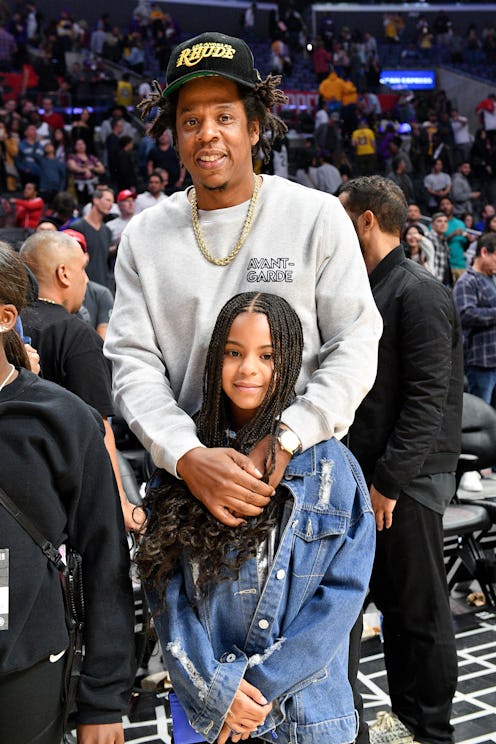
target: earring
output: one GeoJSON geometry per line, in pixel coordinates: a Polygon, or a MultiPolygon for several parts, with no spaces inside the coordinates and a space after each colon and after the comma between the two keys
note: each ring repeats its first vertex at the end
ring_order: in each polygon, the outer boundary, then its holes
{"type": "Polygon", "coordinates": [[[0,327],[0,332],[4,333],[8,331],[9,330],[8,326],[5,325],[0,327]]]}

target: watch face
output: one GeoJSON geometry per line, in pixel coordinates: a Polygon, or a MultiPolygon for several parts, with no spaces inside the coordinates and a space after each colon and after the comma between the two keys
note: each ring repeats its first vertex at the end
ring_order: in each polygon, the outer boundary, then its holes
{"type": "Polygon", "coordinates": [[[300,444],[299,439],[295,433],[288,430],[282,430],[279,434],[279,441],[282,448],[292,454],[299,448],[300,444]]]}

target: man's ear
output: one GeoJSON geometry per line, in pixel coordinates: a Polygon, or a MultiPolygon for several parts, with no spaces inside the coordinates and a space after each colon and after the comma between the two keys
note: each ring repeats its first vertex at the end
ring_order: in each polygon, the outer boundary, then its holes
{"type": "Polygon", "coordinates": [[[376,222],[376,218],[374,213],[370,210],[365,210],[363,214],[362,213],[363,224],[366,229],[371,229],[374,225],[376,222]]]}
{"type": "Polygon", "coordinates": [[[254,146],[259,142],[260,136],[260,125],[258,119],[254,119],[249,126],[249,132],[251,145],[254,146]]]}
{"type": "Polygon", "coordinates": [[[59,264],[56,268],[56,280],[60,287],[67,288],[70,284],[70,275],[66,264],[59,264]]]}

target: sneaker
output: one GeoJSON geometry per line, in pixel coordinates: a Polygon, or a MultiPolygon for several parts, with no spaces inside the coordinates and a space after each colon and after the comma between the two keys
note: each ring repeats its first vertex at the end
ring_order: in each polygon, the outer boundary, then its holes
{"type": "Polygon", "coordinates": [[[477,471],[470,471],[464,473],[461,479],[460,484],[460,488],[467,491],[472,492],[479,492],[483,491],[483,486],[481,480],[481,474],[477,471]]]}
{"type": "Polygon", "coordinates": [[[413,736],[403,723],[398,718],[394,713],[386,711],[379,711],[376,717],[376,721],[369,726],[369,732],[370,744],[413,744],[413,736]]]}

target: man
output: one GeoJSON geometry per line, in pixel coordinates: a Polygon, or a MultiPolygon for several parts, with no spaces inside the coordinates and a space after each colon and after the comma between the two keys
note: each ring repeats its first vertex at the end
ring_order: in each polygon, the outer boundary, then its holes
{"type": "MultiPolygon", "coordinates": [[[[370,491],[378,531],[376,553],[370,586],[372,598],[383,615],[384,652],[393,717],[371,727],[371,742],[414,741],[424,744],[453,742],[453,728],[449,722],[457,678],[456,649],[444,566],[442,514],[455,492],[455,472],[460,446],[463,375],[461,336],[457,316],[449,291],[419,265],[405,258],[399,239],[406,215],[406,201],[398,186],[386,178],[374,176],[344,183],[339,196],[355,226],[375,300],[384,320],[384,331],[379,346],[379,361],[376,382],[356,413],[348,441],[362,468],[370,491]]],[[[359,648],[352,648],[352,661],[357,668],[359,648]]]]}
{"type": "Polygon", "coordinates": [[[63,129],[65,124],[63,116],[55,111],[52,100],[49,96],[42,98],[42,105],[43,113],[41,118],[43,122],[46,122],[50,128],[51,132],[58,128],[63,129]]]}
{"type": "MultiPolygon", "coordinates": [[[[84,321],[90,323],[100,337],[105,340],[106,333],[113,305],[113,296],[108,288],[94,282],[88,281],[83,302],[77,314],[84,321]]],[[[84,253],[87,253],[87,244],[84,234],[70,228],[66,228],[62,232],[67,235],[76,239],[84,253]]]]}
{"type": "Polygon", "coordinates": [[[150,207],[154,206],[167,198],[163,191],[164,181],[162,174],[157,171],[153,171],[149,177],[146,191],[138,195],[135,206],[135,213],[137,214],[150,207]]]}
{"type": "Polygon", "coordinates": [[[375,135],[368,125],[365,119],[361,119],[356,129],[352,132],[351,143],[354,150],[355,160],[356,167],[359,173],[363,175],[370,174],[377,170],[376,142],[375,135]]]}
{"type": "Polygon", "coordinates": [[[460,114],[457,109],[452,109],[451,114],[451,125],[455,146],[454,152],[458,163],[466,162],[469,156],[472,145],[473,138],[470,132],[468,118],[460,114]]]}
{"type": "Polygon", "coordinates": [[[496,130],[496,93],[490,93],[487,97],[480,101],[475,108],[475,111],[479,116],[483,129],[487,132],[492,132],[496,130]]]}
{"type": "Polygon", "coordinates": [[[124,127],[123,119],[117,118],[111,121],[111,132],[106,139],[105,144],[105,160],[111,184],[115,185],[118,173],[118,156],[120,149],[120,140],[123,135],[124,127]]]}
{"type": "Polygon", "coordinates": [[[415,224],[424,235],[428,235],[429,229],[427,225],[423,222],[424,218],[421,211],[420,207],[417,203],[411,202],[407,208],[407,218],[405,224],[405,228],[411,224],[415,224]]]}
{"type": "Polygon", "coordinates": [[[439,201],[442,197],[448,195],[451,189],[451,177],[443,171],[443,161],[439,158],[434,161],[432,168],[431,173],[425,176],[424,181],[424,185],[429,195],[428,205],[432,212],[438,209],[439,201]]]}
{"type": "Polygon", "coordinates": [[[169,175],[169,183],[174,189],[178,190],[182,189],[185,177],[185,167],[180,163],[172,144],[171,135],[169,131],[165,130],[157,139],[155,147],[152,148],[148,156],[147,171],[149,176],[158,169],[163,169],[167,171],[169,175]]]}
{"type": "Polygon", "coordinates": [[[444,235],[448,244],[449,250],[449,264],[454,282],[464,273],[466,266],[465,250],[468,246],[466,227],[463,221],[454,216],[454,205],[452,200],[448,197],[443,197],[440,201],[440,211],[444,213],[448,219],[446,232],[444,235]]]}
{"type": "Polygon", "coordinates": [[[448,227],[448,218],[444,212],[437,212],[432,216],[431,228],[428,235],[434,247],[434,261],[433,272],[435,277],[440,281],[447,286],[452,286],[452,277],[450,268],[449,257],[450,253],[446,235],[448,227]]]}
{"type": "Polygon", "coordinates": [[[474,229],[480,231],[480,232],[484,231],[489,220],[490,220],[495,216],[496,212],[495,207],[489,203],[485,203],[482,208],[479,221],[475,223],[474,229]]]}
{"type": "Polygon", "coordinates": [[[17,45],[14,36],[6,30],[4,20],[0,18],[0,72],[11,72],[13,67],[13,58],[17,51],[17,45]]]}
{"type": "Polygon", "coordinates": [[[115,396],[123,416],[151,454],[156,464],[183,478],[191,492],[223,523],[235,527],[244,516],[258,515],[279,482],[292,454],[334,435],[343,437],[353,418],[355,409],[374,379],[380,318],[373,302],[351,223],[336,198],[274,176],[255,176],[251,156],[262,147],[265,157],[270,154],[270,142],[285,132],[284,124],[270,109],[286,99],[270,77],[263,82],[254,66],[252,53],[242,40],[216,33],[205,33],[175,47],[167,69],[167,86],[161,97],[152,96],[142,110],[146,116],[151,106],[159,106],[153,134],[170,127],[182,162],[190,173],[194,186],[193,193],[180,192],[134,218],[122,235],[116,267],[117,293],[104,349],[114,365],[115,396]],[[201,397],[201,377],[214,319],[227,299],[241,291],[258,289],[282,295],[292,304],[302,321],[305,338],[304,362],[295,402],[284,412],[274,473],[269,484],[259,481],[268,442],[257,443],[248,457],[232,449],[202,447],[191,416],[198,410],[201,397]]]}
{"type": "Polygon", "coordinates": [[[24,138],[20,141],[18,154],[16,159],[16,163],[23,185],[28,181],[38,183],[40,175],[40,163],[41,159],[44,155],[43,147],[38,140],[36,126],[33,124],[28,124],[24,131],[24,138]]]}
{"type": "Polygon", "coordinates": [[[466,373],[468,384],[468,392],[478,396],[496,408],[496,285],[492,279],[496,274],[496,235],[488,233],[478,239],[475,257],[472,265],[454,286],[454,299],[459,312],[463,331],[466,373]]]}
{"type": "Polygon", "coordinates": [[[473,190],[468,180],[471,170],[471,165],[469,161],[464,160],[458,167],[457,172],[453,175],[452,182],[451,195],[454,205],[454,213],[459,216],[464,214],[473,212],[473,202],[480,198],[481,192],[473,190]]]}
{"type": "Polygon", "coordinates": [[[342,178],[338,169],[333,165],[331,153],[326,151],[321,154],[321,163],[317,169],[317,188],[327,193],[335,194],[342,182],[342,178]]]}
{"type": "Polygon", "coordinates": [[[125,524],[128,529],[137,529],[141,524],[133,519],[133,506],[127,502],[119,472],[114,435],[108,417],[113,414],[110,368],[102,352],[102,341],[93,328],[75,315],[82,305],[88,282],[86,271],[88,256],[73,237],[50,231],[40,231],[31,236],[21,245],[20,256],[35,276],[38,283],[38,298],[34,304],[22,312],[23,330],[30,336],[40,356],[41,373],[44,378],[56,383],[76,394],[101,414],[105,429],[105,442],[113,467],[120,495],[125,524]]]}
{"type": "Polygon", "coordinates": [[[109,267],[111,256],[111,247],[113,243],[112,233],[104,220],[109,214],[114,203],[114,196],[111,188],[104,187],[96,189],[93,195],[91,208],[87,215],[71,224],[71,228],[85,235],[88,249],[89,261],[87,268],[88,278],[113,290],[113,276],[109,267]]]}
{"type": "Polygon", "coordinates": [[[118,193],[116,201],[120,212],[120,216],[106,224],[112,233],[112,242],[118,245],[121,236],[123,231],[135,213],[135,206],[137,197],[136,193],[126,188],[118,193]]]}
{"type": "MultiPolygon", "coordinates": [[[[460,315],[464,341],[464,355],[468,392],[481,398],[487,403],[496,408],[496,285],[493,278],[496,273],[496,238],[494,234],[486,233],[478,239],[475,257],[472,265],[455,285],[454,292],[454,299],[460,315]]],[[[475,470],[464,473],[460,485],[464,490],[479,492],[483,490],[480,473],[475,470]]]]}
{"type": "Polygon", "coordinates": [[[401,155],[396,155],[392,161],[392,169],[387,177],[389,178],[399,186],[403,192],[407,201],[409,201],[414,198],[414,186],[407,172],[407,160],[401,155]]]}

